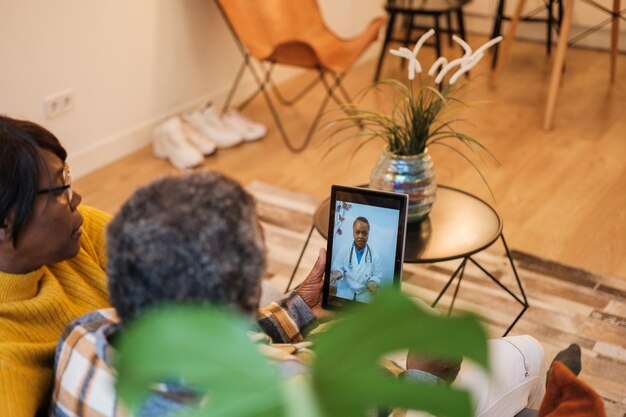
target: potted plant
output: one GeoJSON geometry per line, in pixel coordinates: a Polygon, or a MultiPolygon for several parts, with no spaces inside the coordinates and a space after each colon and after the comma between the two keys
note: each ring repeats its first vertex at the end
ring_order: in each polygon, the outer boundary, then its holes
{"type": "Polygon", "coordinates": [[[331,146],[331,150],[343,143],[356,138],[365,139],[359,147],[374,139],[381,139],[386,143],[383,151],[371,175],[369,187],[378,189],[405,193],[409,195],[409,221],[421,221],[428,215],[435,200],[436,186],[434,168],[427,148],[432,145],[439,145],[450,149],[458,154],[475,168],[487,186],[485,178],[471,159],[460,150],[450,144],[451,140],[460,142],[472,152],[482,150],[491,155],[476,139],[455,130],[454,104],[464,104],[456,96],[466,82],[458,82],[460,77],[474,67],[482,58],[489,47],[500,41],[502,37],[492,39],[474,51],[468,44],[457,36],[452,37],[464,50],[464,55],[449,62],[445,57],[439,57],[429,69],[426,81],[421,78],[422,68],[417,56],[422,46],[435,32],[431,29],[419,39],[413,50],[403,47],[389,52],[394,55],[408,60],[408,85],[396,80],[382,80],[371,85],[357,96],[357,102],[372,89],[391,93],[394,102],[390,113],[379,113],[354,102],[340,107],[347,115],[331,123],[331,137],[352,128],[355,123],[362,129],[341,139],[331,146]],[[415,75],[418,75],[418,86],[414,85],[415,75]]]}

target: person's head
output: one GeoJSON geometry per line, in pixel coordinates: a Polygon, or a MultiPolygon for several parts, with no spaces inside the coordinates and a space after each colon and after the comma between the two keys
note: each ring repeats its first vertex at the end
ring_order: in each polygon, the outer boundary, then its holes
{"type": "Polygon", "coordinates": [[[353,232],[354,244],[356,248],[360,250],[364,248],[367,243],[369,235],[370,227],[368,220],[364,217],[358,216],[353,223],[353,232]]]}
{"type": "Polygon", "coordinates": [[[108,228],[107,235],[108,266],[110,301],[124,322],[161,302],[192,302],[225,304],[247,313],[253,313],[258,307],[261,279],[265,271],[265,251],[262,234],[255,211],[255,201],[238,183],[216,172],[207,172],[160,179],[140,189],[125,203],[108,228]]]}
{"type": "Polygon", "coordinates": [[[22,273],[34,270],[42,266],[68,259],[76,255],[80,248],[80,227],[82,223],[82,217],[76,209],[82,198],[77,193],[73,193],[70,186],[69,169],[66,163],[67,153],[58,140],[51,132],[32,122],[15,119],[0,115],[0,270],[7,272],[22,273]]]}

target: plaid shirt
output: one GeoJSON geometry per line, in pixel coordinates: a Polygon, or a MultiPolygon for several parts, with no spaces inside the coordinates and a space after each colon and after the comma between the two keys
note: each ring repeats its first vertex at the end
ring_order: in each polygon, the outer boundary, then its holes
{"type": "MultiPolygon", "coordinates": [[[[56,349],[55,362],[55,377],[51,411],[51,417],[123,417],[127,414],[116,398],[114,386],[116,374],[113,366],[115,352],[110,343],[111,338],[121,329],[121,323],[114,310],[110,308],[100,310],[84,315],[70,324],[63,335],[56,349]]],[[[315,316],[305,303],[295,292],[291,292],[278,301],[259,311],[258,323],[265,333],[250,333],[251,339],[256,342],[266,342],[258,345],[260,350],[268,358],[279,362],[281,372],[287,376],[303,372],[311,356],[308,342],[303,342],[303,332],[315,323],[315,316]]],[[[181,390],[179,384],[159,384],[155,387],[155,393],[143,405],[138,415],[157,416],[183,409],[196,398],[187,390],[181,390]]]]}

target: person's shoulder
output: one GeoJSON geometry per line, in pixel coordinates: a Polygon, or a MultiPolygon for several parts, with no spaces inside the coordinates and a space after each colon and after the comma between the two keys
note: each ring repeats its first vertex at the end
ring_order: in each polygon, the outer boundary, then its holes
{"type": "Polygon", "coordinates": [[[106,323],[115,324],[120,323],[120,319],[117,314],[115,308],[105,308],[97,310],[85,314],[72,321],[68,327],[77,327],[81,326],[86,328],[92,331],[96,328],[95,324],[101,323],[102,324],[108,324],[106,323]]]}
{"type": "Polygon", "coordinates": [[[83,315],[69,323],[62,335],[57,345],[55,355],[55,369],[58,373],[58,365],[60,361],[63,362],[75,352],[79,352],[80,356],[90,355],[95,352],[98,357],[106,363],[110,355],[109,350],[108,337],[116,333],[121,327],[121,322],[114,308],[104,308],[83,315]]]}
{"type": "Polygon", "coordinates": [[[75,338],[77,333],[82,335],[98,333],[111,327],[115,327],[120,325],[121,321],[114,308],[103,308],[83,315],[69,323],[61,338],[60,344],[67,340],[75,338]]]}

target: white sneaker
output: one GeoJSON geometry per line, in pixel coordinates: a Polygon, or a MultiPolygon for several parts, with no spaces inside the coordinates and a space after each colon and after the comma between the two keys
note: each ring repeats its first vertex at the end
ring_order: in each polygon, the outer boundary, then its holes
{"type": "Polygon", "coordinates": [[[183,130],[189,143],[190,143],[196,148],[204,155],[207,156],[212,154],[216,152],[217,147],[215,143],[203,135],[192,125],[187,122],[182,122],[183,130]]]}
{"type": "Polygon", "coordinates": [[[225,125],[239,132],[245,141],[254,141],[263,138],[267,133],[267,127],[260,123],[254,122],[244,116],[236,110],[229,110],[223,115],[222,119],[225,125]]]}
{"type": "Polygon", "coordinates": [[[242,137],[237,131],[226,126],[210,105],[207,109],[195,111],[185,116],[184,119],[191,124],[205,136],[214,142],[218,148],[228,148],[240,144],[242,141],[242,137]]]}
{"type": "Polygon", "coordinates": [[[174,166],[179,169],[186,169],[201,164],[203,160],[203,155],[186,140],[182,122],[179,117],[173,117],[160,124],[154,131],[154,137],[153,150],[156,157],[163,159],[169,159],[174,166]]]}

